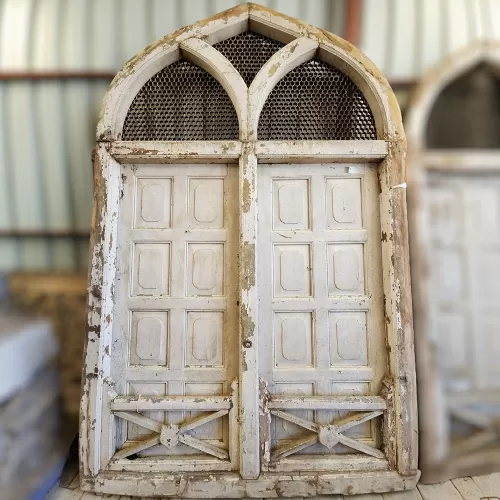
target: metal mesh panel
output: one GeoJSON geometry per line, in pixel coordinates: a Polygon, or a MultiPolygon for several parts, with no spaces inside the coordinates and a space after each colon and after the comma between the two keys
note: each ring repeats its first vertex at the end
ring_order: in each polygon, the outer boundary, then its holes
{"type": "Polygon", "coordinates": [[[180,60],[166,67],[150,79],[137,94],[129,109],[126,117],[122,136],[123,140],[217,140],[238,139],[239,129],[237,116],[229,97],[221,85],[208,73],[199,67],[185,60],[180,60]]]}
{"type": "Polygon", "coordinates": [[[313,59],[297,67],[284,77],[274,88],[265,104],[260,117],[257,137],[261,140],[369,140],[377,138],[374,119],[368,104],[359,89],[349,77],[340,71],[317,59],[313,59]]]}
{"type": "Polygon", "coordinates": [[[436,100],[429,117],[426,135],[428,148],[448,149],[463,148],[500,148],[500,80],[495,72],[487,65],[481,64],[461,76],[446,86],[436,100]]]}
{"type": "Polygon", "coordinates": [[[285,45],[282,43],[250,31],[248,31],[215,44],[213,47],[226,57],[240,74],[247,85],[249,87],[257,73],[273,54],[280,50],[285,45]]]}

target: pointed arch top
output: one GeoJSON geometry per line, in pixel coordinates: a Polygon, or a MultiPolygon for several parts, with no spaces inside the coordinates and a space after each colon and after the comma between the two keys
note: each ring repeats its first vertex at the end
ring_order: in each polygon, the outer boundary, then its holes
{"type": "Polygon", "coordinates": [[[408,150],[414,155],[427,149],[426,140],[426,134],[429,117],[438,98],[448,85],[482,64],[492,67],[500,77],[500,42],[482,41],[452,54],[443,61],[426,73],[412,93],[409,103],[405,123],[405,129],[408,141],[408,150]]]}
{"type": "MultiPolygon", "coordinates": [[[[394,94],[384,76],[368,58],[348,42],[335,35],[256,4],[246,3],[225,11],[217,15],[181,29],[152,44],[128,61],[109,86],[102,105],[97,130],[97,141],[112,141],[121,140],[123,127],[127,112],[134,98],[146,82],[165,67],[182,58],[198,65],[210,73],[225,89],[234,105],[239,120],[241,140],[256,140],[257,121],[247,114],[247,106],[241,104],[240,94],[248,92],[248,87],[231,64],[211,46],[221,41],[250,30],[289,45],[288,50],[293,53],[296,48],[289,42],[300,41],[303,49],[290,58],[282,48],[288,69],[277,73],[283,76],[308,58],[316,57],[346,74],[358,87],[366,100],[373,114],[378,139],[393,141],[404,139],[400,109],[394,94]],[[220,64],[214,64],[211,57],[217,55],[220,64]]],[[[268,95],[272,87],[262,91],[268,95]]]]}

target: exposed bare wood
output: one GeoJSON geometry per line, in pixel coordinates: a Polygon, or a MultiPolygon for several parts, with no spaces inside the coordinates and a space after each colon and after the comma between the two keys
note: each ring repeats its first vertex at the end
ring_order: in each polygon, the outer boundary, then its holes
{"type": "Polygon", "coordinates": [[[217,163],[225,162],[232,163],[237,163],[241,153],[241,143],[238,141],[214,141],[210,142],[202,141],[197,142],[193,141],[170,142],[158,141],[147,141],[143,142],[125,141],[117,141],[112,143],[110,151],[113,156],[122,163],[150,163],[154,164],[171,163],[199,163],[204,164],[212,162],[217,163]]]}
{"type": "Polygon", "coordinates": [[[404,188],[404,140],[399,109],[386,80],[363,55],[337,37],[254,4],[244,4],[164,38],[131,61],[115,79],[105,99],[98,130],[98,149],[91,291],[81,439],[82,488],[93,492],[146,496],[260,498],[271,496],[296,497],[410,489],[417,481],[413,354],[404,188]],[[367,98],[376,124],[379,141],[256,142],[259,116],[268,95],[283,76],[315,55],[347,74],[367,98]],[[227,91],[238,113],[240,141],[159,142],[120,142],[125,117],[136,94],[153,75],[182,56],[209,71],[227,91]],[[289,43],[266,62],[248,90],[233,66],[210,45],[244,31],[248,28],[289,43]],[[382,437],[378,420],[368,424],[371,434],[356,440],[341,433],[381,415],[392,413],[382,437]],[[379,387],[385,375],[395,381],[391,401],[369,392],[379,387]],[[329,450],[306,458],[288,456],[318,441],[329,450]],[[160,442],[163,455],[126,460],[132,450],[144,451],[160,442]],[[294,424],[314,430],[314,435],[296,441],[285,438],[294,424]],[[281,281],[269,282],[268,269],[259,267],[269,256],[272,270],[282,269],[281,281]],[[337,442],[369,456],[336,456],[337,442]],[[389,462],[378,448],[386,445],[392,440],[395,458],[389,462]],[[315,163],[305,166],[257,165],[259,160],[280,163],[315,163]],[[279,213],[274,203],[281,204],[279,218],[264,224],[264,215],[279,213]],[[307,193],[305,204],[295,195],[296,187],[307,193]],[[301,235],[303,229],[312,229],[314,242],[301,235]],[[337,412],[362,412],[355,416],[337,416],[337,412]],[[283,189],[275,179],[294,182],[283,189]],[[271,443],[278,442],[270,463],[271,443]],[[267,302],[276,307],[268,317],[267,302]],[[183,412],[197,412],[191,420],[183,412]],[[143,427],[157,433],[149,437],[143,427]],[[283,252],[294,246],[295,254],[283,252]],[[299,417],[286,410],[303,412],[299,417]]]}
{"type": "Polygon", "coordinates": [[[375,396],[338,396],[326,397],[316,396],[292,398],[284,397],[279,397],[273,396],[267,405],[271,409],[277,409],[300,410],[304,409],[315,410],[324,410],[328,409],[333,410],[382,410],[386,408],[386,404],[383,398],[375,396]]]}
{"type": "Polygon", "coordinates": [[[160,443],[160,438],[159,434],[154,436],[150,438],[140,442],[132,444],[116,452],[113,457],[115,459],[120,459],[129,457],[131,455],[136,454],[142,451],[160,443]]]}
{"type": "Polygon", "coordinates": [[[314,432],[319,432],[319,425],[290,413],[288,413],[278,410],[271,410],[271,414],[278,417],[300,426],[305,428],[314,432]]]}
{"type": "Polygon", "coordinates": [[[210,411],[229,410],[231,407],[231,400],[229,396],[214,396],[205,398],[201,398],[194,396],[171,396],[167,397],[133,396],[118,396],[111,401],[111,410],[116,411],[153,411],[157,410],[178,411],[190,410],[199,411],[210,411]]]}
{"type": "Polygon", "coordinates": [[[208,415],[204,415],[193,419],[179,426],[179,433],[183,433],[205,424],[211,421],[221,417],[228,414],[230,410],[220,410],[220,411],[208,415]]]}
{"type": "Polygon", "coordinates": [[[137,413],[118,412],[114,412],[115,416],[136,424],[140,426],[158,433],[161,431],[162,425],[160,422],[154,420],[144,416],[144,415],[137,413]]]}
{"type": "Polygon", "coordinates": [[[283,445],[282,445],[271,452],[271,460],[279,460],[288,456],[304,449],[318,442],[318,438],[317,433],[300,439],[290,441],[283,445]]]}
{"type": "Polygon", "coordinates": [[[195,438],[187,434],[179,435],[179,441],[190,446],[206,453],[214,456],[222,460],[226,460],[229,459],[229,454],[227,451],[209,443],[195,438]]]}
{"type": "Polygon", "coordinates": [[[353,427],[377,417],[384,413],[381,411],[375,411],[373,412],[366,412],[352,415],[336,422],[335,423],[336,429],[337,427],[338,432],[343,432],[353,427]]]}
{"type": "Polygon", "coordinates": [[[320,162],[337,163],[347,162],[352,163],[378,162],[386,156],[388,152],[388,147],[386,141],[374,141],[261,141],[257,142],[255,146],[256,155],[259,162],[280,163],[288,163],[292,162],[301,163],[316,163],[320,162]]]}
{"type": "Polygon", "coordinates": [[[343,444],[359,451],[368,455],[372,456],[376,458],[384,458],[384,454],[379,450],[370,446],[365,444],[359,440],[351,438],[341,434],[338,434],[338,441],[343,444]]]}

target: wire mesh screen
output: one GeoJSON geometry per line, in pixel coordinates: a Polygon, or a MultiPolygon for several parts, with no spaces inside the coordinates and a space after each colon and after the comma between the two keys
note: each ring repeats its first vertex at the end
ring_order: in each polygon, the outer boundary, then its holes
{"type": "Polygon", "coordinates": [[[359,89],[349,77],[340,71],[317,59],[313,59],[299,66],[286,75],[275,87],[269,96],[261,113],[258,129],[258,139],[263,140],[368,140],[377,139],[374,118],[368,104],[359,89]]]}
{"type": "Polygon", "coordinates": [[[257,73],[273,54],[280,50],[284,45],[282,43],[253,32],[247,31],[236,36],[222,41],[213,46],[228,59],[240,74],[247,85],[249,87],[257,73]]]}
{"type": "Polygon", "coordinates": [[[450,83],[439,95],[430,114],[426,134],[428,148],[448,149],[453,148],[500,148],[500,80],[497,74],[487,65],[481,64],[450,83]]]}
{"type": "Polygon", "coordinates": [[[208,72],[185,60],[179,60],[160,71],[145,84],[136,96],[129,109],[125,120],[122,137],[123,140],[219,140],[238,139],[239,129],[237,116],[229,97],[221,85],[208,72]]]}

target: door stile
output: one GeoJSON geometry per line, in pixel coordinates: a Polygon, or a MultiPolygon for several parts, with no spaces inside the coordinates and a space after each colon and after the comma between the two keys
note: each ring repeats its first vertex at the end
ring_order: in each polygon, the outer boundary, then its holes
{"type": "Polygon", "coordinates": [[[258,313],[256,272],[257,268],[256,257],[257,233],[257,159],[255,155],[253,143],[244,143],[239,165],[239,198],[240,218],[239,279],[240,365],[239,373],[240,397],[240,473],[243,479],[257,479],[260,472],[259,445],[259,409],[258,342],[258,313]]]}

